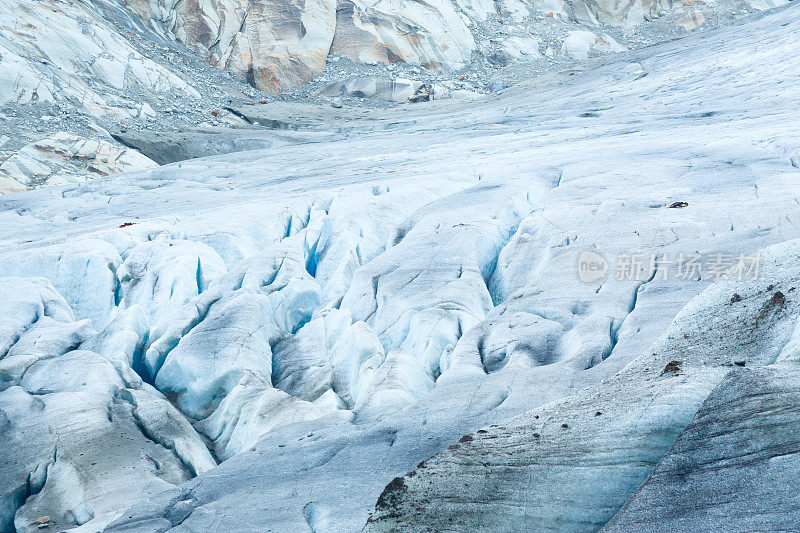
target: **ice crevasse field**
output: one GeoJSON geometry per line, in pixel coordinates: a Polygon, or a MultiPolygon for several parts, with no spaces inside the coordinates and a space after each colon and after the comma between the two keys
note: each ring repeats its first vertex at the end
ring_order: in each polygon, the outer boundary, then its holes
{"type": "Polygon", "coordinates": [[[800,507],[795,494],[800,468],[800,240],[800,6],[794,2],[745,21],[525,82],[484,101],[403,113],[365,132],[175,163],[86,182],[0,196],[0,531],[522,531],[787,531],[797,528],[800,507]],[[602,263],[596,279],[581,281],[578,257],[589,250],[602,263]],[[701,258],[701,268],[685,276],[688,257],[701,258]],[[744,257],[750,269],[737,277],[731,269],[744,257]]]}

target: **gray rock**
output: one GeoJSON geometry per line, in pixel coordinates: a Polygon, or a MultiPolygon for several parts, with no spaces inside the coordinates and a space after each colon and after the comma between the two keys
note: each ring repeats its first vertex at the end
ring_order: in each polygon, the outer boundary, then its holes
{"type": "Polygon", "coordinates": [[[391,102],[420,102],[430,100],[432,96],[430,87],[425,82],[396,78],[398,79],[355,77],[341,81],[334,82],[322,88],[320,94],[331,97],[341,96],[359,98],[375,98],[391,102]]]}
{"type": "Polygon", "coordinates": [[[800,503],[791,487],[796,487],[800,476],[800,369],[795,362],[768,368],[731,370],[703,404],[692,420],[641,487],[602,531],[607,533],[650,531],[790,531],[796,529],[800,503]]]}
{"type": "Polygon", "coordinates": [[[0,164],[0,193],[14,192],[47,184],[51,185],[77,182],[104,177],[113,174],[150,168],[157,166],[155,162],[137,151],[108,141],[92,139],[74,135],[64,132],[57,133],[24,146],[18,151],[0,164]]]}

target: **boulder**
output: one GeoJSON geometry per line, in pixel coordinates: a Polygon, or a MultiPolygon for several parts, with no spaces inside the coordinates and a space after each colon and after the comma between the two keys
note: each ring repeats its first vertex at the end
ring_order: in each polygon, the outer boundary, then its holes
{"type": "Polygon", "coordinates": [[[0,193],[7,193],[45,185],[75,183],[119,173],[150,168],[158,166],[155,162],[133,149],[123,147],[108,141],[91,139],[64,132],[59,132],[42,139],[28,144],[0,164],[0,193]]]}
{"type": "Polygon", "coordinates": [[[433,99],[433,92],[430,86],[423,82],[399,78],[395,79],[364,77],[355,77],[328,84],[321,90],[321,94],[330,97],[375,98],[392,102],[421,102],[433,99]]]}

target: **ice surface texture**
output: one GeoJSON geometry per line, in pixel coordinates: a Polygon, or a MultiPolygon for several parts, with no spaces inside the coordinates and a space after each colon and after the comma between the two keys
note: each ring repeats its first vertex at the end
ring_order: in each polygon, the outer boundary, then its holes
{"type": "MultiPolygon", "coordinates": [[[[556,76],[547,87],[525,88],[485,105],[411,119],[341,140],[200,159],[84,184],[21,193],[0,199],[0,446],[0,530],[28,530],[45,514],[61,529],[148,531],[354,530],[545,527],[569,530],[598,530],[623,508],[609,529],[680,523],[698,500],[651,504],[675,489],[675,461],[694,457],[682,470],[712,504],[741,510],[703,461],[733,458],[739,433],[697,451],[714,419],[788,404],[798,351],[796,290],[798,197],[799,7],[792,5],[741,28],[722,29],[632,54],[588,73],[556,76]],[[661,273],[619,281],[614,272],[588,285],[577,280],[577,256],[593,249],[611,259],[624,253],[752,253],[764,249],[762,275],[755,281],[681,280],[661,273]],[[730,413],[709,414],[728,397],[730,413]],[[762,389],[769,396],[763,405],[752,402],[762,389]]],[[[745,476],[780,474],[758,465],[794,451],[789,440],[773,455],[769,435],[751,445],[766,450],[742,462],[745,476]]],[[[754,502],[766,515],[776,508],[767,492],[754,502]]],[[[715,524],[713,512],[694,524],[715,524]]],[[[784,424],[777,413],[768,427],[784,424]]]]}

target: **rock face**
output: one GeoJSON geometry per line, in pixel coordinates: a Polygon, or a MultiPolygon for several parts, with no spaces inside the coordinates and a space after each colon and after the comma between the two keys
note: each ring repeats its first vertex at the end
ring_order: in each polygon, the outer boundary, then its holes
{"type": "MultiPolygon", "coordinates": [[[[340,53],[357,61],[386,63],[400,61],[420,64],[428,68],[459,68],[465,65],[475,48],[475,41],[461,12],[466,8],[447,0],[429,4],[403,4],[392,1],[376,4],[337,3],[333,0],[318,0],[302,2],[279,0],[260,0],[253,2],[241,2],[234,0],[190,2],[127,0],[128,4],[145,18],[155,20],[163,24],[170,35],[190,47],[197,48],[214,63],[244,76],[257,87],[270,92],[281,92],[296,86],[322,73],[329,53],[340,53]]],[[[483,19],[493,7],[489,2],[468,7],[473,16],[483,19]]]]}
{"type": "Polygon", "coordinates": [[[148,128],[154,123],[174,125],[209,113],[203,111],[210,93],[235,85],[203,60],[195,58],[163,35],[160,29],[146,26],[144,21],[116,0],[42,2],[25,0],[1,0],[0,5],[0,142],[0,192],[4,193],[32,187],[75,182],[120,172],[152,167],[151,161],[113,140],[106,130],[133,127],[148,128]],[[204,80],[209,73],[215,76],[213,89],[204,80]]]}
{"type": "MultiPolygon", "coordinates": [[[[586,71],[555,74],[548,84],[518,87],[501,97],[440,110],[372,112],[338,137],[218,156],[0,197],[0,446],[0,529],[27,530],[44,515],[60,530],[155,531],[350,531],[401,528],[465,530],[514,526],[593,530],[609,523],[630,499],[620,525],[674,520],[667,514],[645,514],[648,482],[670,486],[674,470],[667,459],[685,434],[687,454],[705,435],[690,424],[715,424],[702,410],[733,370],[753,372],[755,388],[743,384],[743,412],[765,408],[772,426],[785,415],[768,408],[794,399],[788,383],[761,377],[797,364],[800,244],[794,227],[800,216],[797,174],[800,5],[792,5],[740,27],[712,30],[586,71]],[[761,250],[758,277],[736,280],[734,259],[761,250]],[[604,275],[581,282],[578,259],[589,251],[605,263],[604,275]],[[702,273],[684,271],[686,254],[707,258],[702,273]],[[664,475],[647,479],[663,459],[664,475]],[[773,397],[759,400],[756,384],[773,397]]],[[[286,131],[315,117],[266,104],[252,107],[248,120],[285,120],[286,131]]],[[[759,468],[780,438],[768,434],[736,465],[759,468]]],[[[714,474],[696,463],[682,468],[698,487],[714,474]]],[[[794,436],[775,452],[775,465],[792,449],[794,436]]],[[[765,503],[758,508],[767,517],[775,508],[765,503]]],[[[706,496],[722,505],[727,493],[706,496]]]]}
{"type": "MultiPolygon", "coordinates": [[[[178,2],[174,0],[126,0],[127,4],[145,19],[159,22],[171,37],[199,51],[214,64],[234,71],[262,90],[270,92],[284,92],[322,74],[328,54],[339,54],[359,63],[376,64],[410,63],[428,69],[458,71],[470,63],[477,53],[497,64],[497,53],[508,55],[505,49],[519,50],[519,41],[546,36],[569,57],[582,60],[590,53],[599,54],[617,52],[626,49],[606,33],[594,33],[599,25],[629,29],[662,16],[672,16],[660,40],[672,38],[677,28],[687,31],[697,28],[720,12],[726,12],[733,8],[691,1],[678,8],[663,0],[641,0],[626,2],[615,0],[530,3],[517,0],[437,0],[426,2],[340,0],[316,0],[304,2],[293,0],[258,0],[246,2],[235,0],[178,2]]],[[[756,10],[785,4],[787,0],[755,0],[747,4],[756,10]]]]}
{"type": "Polygon", "coordinates": [[[399,61],[418,64],[426,68],[438,68],[459,69],[468,62],[477,44],[469,26],[485,19],[488,14],[496,12],[493,4],[484,0],[461,2],[449,0],[438,0],[428,3],[407,3],[394,0],[383,0],[376,2],[346,1],[340,3],[337,10],[336,31],[330,52],[344,54],[355,61],[393,63],[399,61]]]}
{"type": "Polygon", "coordinates": [[[146,169],[158,166],[155,162],[135,150],[124,148],[106,141],[100,141],[78,137],[65,132],[61,132],[27,145],[0,164],[0,193],[9,193],[45,185],[72,183],[123,172],[146,169]]]}
{"type": "Polygon", "coordinates": [[[156,93],[182,93],[188,98],[201,96],[195,90],[172,72],[143,55],[122,38],[116,28],[87,5],[76,1],[48,3],[26,0],[1,0],[0,5],[0,104],[15,103],[19,104],[69,102],[91,116],[115,116],[121,118],[135,116],[142,112],[141,107],[131,112],[129,103],[122,98],[121,91],[131,85],[138,85],[145,91],[156,93]]]}
{"type": "Polygon", "coordinates": [[[169,34],[181,42],[202,52],[215,64],[244,76],[257,87],[273,92],[280,92],[310,79],[323,70],[334,32],[336,5],[334,0],[289,1],[277,0],[259,0],[255,2],[242,2],[235,0],[212,2],[205,0],[182,2],[171,0],[126,0],[127,4],[144,17],[162,23],[169,34]]]}

